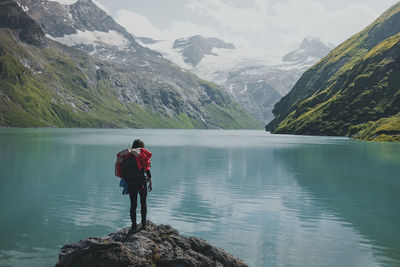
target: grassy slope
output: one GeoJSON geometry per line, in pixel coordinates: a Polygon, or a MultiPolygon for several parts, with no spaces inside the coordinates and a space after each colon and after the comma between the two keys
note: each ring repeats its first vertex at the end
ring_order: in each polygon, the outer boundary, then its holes
{"type": "Polygon", "coordinates": [[[205,108],[208,115],[207,121],[213,125],[225,129],[263,129],[263,124],[251,115],[246,111],[238,104],[232,101],[232,99],[223,91],[219,87],[213,83],[202,80],[196,77],[201,86],[205,87],[208,94],[214,102],[209,103],[205,104],[205,108]],[[219,103],[218,105],[215,103],[219,103]]]}
{"type": "Polygon", "coordinates": [[[326,57],[306,72],[293,89],[291,93],[284,98],[276,107],[281,109],[281,113],[277,113],[276,119],[270,125],[274,133],[285,133],[331,135],[350,135],[361,129],[358,125],[385,117],[389,117],[397,113],[400,106],[399,55],[400,35],[396,34],[375,45],[374,42],[382,32],[398,31],[400,30],[392,25],[398,25],[400,14],[400,4],[397,4],[387,11],[377,20],[362,32],[354,36],[334,50],[326,57]],[[290,104],[290,99],[295,102],[286,114],[284,105],[290,104]],[[301,94],[309,96],[301,100],[301,94]],[[296,96],[299,100],[293,100],[296,96]]]}
{"type": "Polygon", "coordinates": [[[353,68],[342,74],[337,81],[342,81],[311,97],[300,102],[295,110],[281,122],[275,130],[275,132],[282,133],[288,133],[293,132],[302,134],[339,135],[354,134],[357,125],[370,121],[374,121],[380,118],[391,116],[400,111],[400,33],[379,44],[360,60],[353,68]],[[392,53],[396,58],[391,57],[392,53]]]}
{"type": "Polygon", "coordinates": [[[359,139],[371,141],[381,141],[396,142],[400,142],[400,113],[397,114],[388,118],[383,118],[378,120],[374,122],[371,121],[362,125],[359,125],[360,130],[356,133],[355,137],[359,139]]]}
{"type": "MultiPolygon", "coordinates": [[[[118,101],[112,88],[103,80],[96,81],[96,73],[93,63],[87,55],[65,47],[61,49],[59,44],[51,42],[49,48],[41,49],[15,41],[14,32],[0,28],[0,126],[27,127],[41,127],[45,126],[58,127],[112,127],[149,128],[206,128],[207,126],[201,119],[190,118],[184,113],[179,114],[175,117],[167,117],[144,108],[134,103],[122,103],[118,101]],[[26,62],[31,67],[25,67],[22,61],[26,62]]],[[[212,105],[206,109],[209,115],[208,121],[222,128],[260,128],[261,124],[230,100],[228,102],[217,106],[212,105]]],[[[223,93],[219,88],[209,83],[216,97],[223,93]]]]}

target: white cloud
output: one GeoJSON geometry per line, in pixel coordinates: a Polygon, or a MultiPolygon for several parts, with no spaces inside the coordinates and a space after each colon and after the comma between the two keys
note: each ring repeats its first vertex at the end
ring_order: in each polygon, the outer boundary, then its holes
{"type": "MultiPolygon", "coordinates": [[[[141,9],[121,9],[115,13],[116,20],[130,32],[137,36],[149,37],[160,40],[170,40],[199,34],[210,37],[218,37],[227,42],[232,42],[238,47],[243,47],[249,49],[257,48],[267,50],[281,49],[286,51],[297,48],[303,38],[308,36],[319,37],[326,43],[330,42],[338,44],[364,28],[380,15],[381,11],[377,9],[377,4],[365,1],[357,0],[349,2],[344,0],[337,0],[334,5],[330,0],[203,0],[186,0],[183,5],[177,0],[171,0],[170,5],[164,7],[166,11],[161,14],[164,18],[155,17],[153,9],[144,4],[141,9]]],[[[111,3],[112,0],[95,0],[96,2],[111,3]]]]}
{"type": "Polygon", "coordinates": [[[276,1],[254,0],[246,3],[247,7],[239,6],[235,6],[231,1],[223,0],[191,0],[184,6],[189,10],[201,16],[206,20],[212,20],[216,23],[216,28],[223,32],[229,32],[233,39],[238,38],[234,35],[244,35],[253,42],[254,45],[259,47],[274,43],[277,47],[282,45],[289,46],[298,45],[305,36],[313,36],[322,38],[326,42],[332,42],[337,44],[361,30],[374,20],[379,14],[368,6],[363,4],[339,4],[335,10],[329,9],[324,2],[313,0],[286,0],[276,1]]]}
{"type": "Polygon", "coordinates": [[[162,32],[150,22],[148,18],[140,14],[126,10],[122,9],[117,12],[116,21],[124,27],[131,33],[136,36],[141,37],[148,37],[156,39],[164,38],[162,32]]]}
{"type": "Polygon", "coordinates": [[[256,6],[245,8],[241,8],[235,7],[232,3],[219,0],[209,0],[203,1],[191,0],[185,4],[185,7],[204,16],[210,17],[224,27],[236,32],[262,32],[268,28],[268,18],[267,13],[269,6],[266,2],[260,3],[256,6]],[[259,8],[261,6],[264,8],[259,8]]]}
{"type": "Polygon", "coordinates": [[[298,0],[293,0],[283,3],[278,3],[274,8],[274,15],[273,19],[274,27],[282,29],[280,36],[285,42],[294,41],[299,41],[306,36],[316,36],[321,38],[327,42],[332,42],[337,44],[341,42],[360,31],[373,21],[378,15],[375,11],[364,5],[348,5],[342,9],[332,10],[328,10],[326,6],[315,1],[302,0],[300,4],[298,0]]]}
{"type": "Polygon", "coordinates": [[[61,4],[68,5],[74,4],[74,3],[78,1],[79,0],[49,0],[52,2],[57,2],[61,4]]]}
{"type": "Polygon", "coordinates": [[[187,37],[199,34],[206,37],[210,37],[219,36],[219,34],[213,29],[203,26],[189,22],[175,20],[172,24],[172,28],[169,30],[165,32],[168,36],[173,38],[174,39],[175,39],[183,37],[187,37]]]}
{"type": "Polygon", "coordinates": [[[164,31],[162,31],[158,28],[146,17],[140,14],[126,10],[118,10],[116,21],[127,29],[131,33],[136,36],[141,37],[149,37],[158,40],[173,40],[184,37],[192,36],[198,34],[205,36],[217,36],[218,34],[216,31],[210,28],[189,22],[182,21],[176,20],[172,21],[171,28],[164,31]]]}

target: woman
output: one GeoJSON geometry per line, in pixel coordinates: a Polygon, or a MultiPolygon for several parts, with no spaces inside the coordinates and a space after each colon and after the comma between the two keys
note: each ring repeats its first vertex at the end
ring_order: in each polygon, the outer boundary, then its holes
{"type": "Polygon", "coordinates": [[[141,206],[141,223],[142,229],[146,229],[147,203],[146,205],[147,190],[152,192],[152,184],[150,168],[151,164],[150,159],[153,154],[144,148],[144,143],[139,139],[135,139],[131,148],[125,149],[117,154],[118,159],[121,163],[122,178],[127,182],[131,205],[130,210],[130,215],[132,223],[131,232],[137,231],[136,216],[137,200],[137,196],[139,193],[141,206]],[[149,182],[148,188],[147,189],[146,175],[149,182]]]}

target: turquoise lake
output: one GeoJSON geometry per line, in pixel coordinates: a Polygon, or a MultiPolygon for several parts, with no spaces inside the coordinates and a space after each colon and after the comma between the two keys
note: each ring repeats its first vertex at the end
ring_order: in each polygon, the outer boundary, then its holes
{"type": "MultiPolygon", "coordinates": [[[[130,146],[134,138],[141,138],[152,153],[153,192],[148,195],[148,219],[158,224],[169,224],[179,230],[181,234],[198,236],[244,260],[251,266],[400,266],[400,144],[362,142],[345,138],[273,135],[262,131],[185,130],[114,130],[92,129],[12,129],[2,128],[0,134],[0,266],[54,266],[58,259],[58,251],[64,245],[91,236],[102,236],[130,225],[128,196],[122,196],[118,178],[114,177],[115,153],[130,146]]],[[[141,215],[138,208],[138,222],[141,215]]]]}

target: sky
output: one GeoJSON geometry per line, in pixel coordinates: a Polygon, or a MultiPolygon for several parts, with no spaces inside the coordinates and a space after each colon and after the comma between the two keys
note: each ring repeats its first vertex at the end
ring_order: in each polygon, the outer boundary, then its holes
{"type": "MultiPolygon", "coordinates": [[[[173,40],[198,34],[208,37],[218,37],[225,41],[234,43],[236,47],[251,49],[275,49],[284,47],[288,49],[297,47],[305,37],[317,37],[326,43],[339,44],[369,25],[387,9],[399,1],[395,0],[266,0],[131,0],[92,0],[97,4],[130,32],[139,37],[150,37],[157,40],[173,40]]],[[[69,4],[77,0],[55,0],[62,3],[69,4]]]]}

